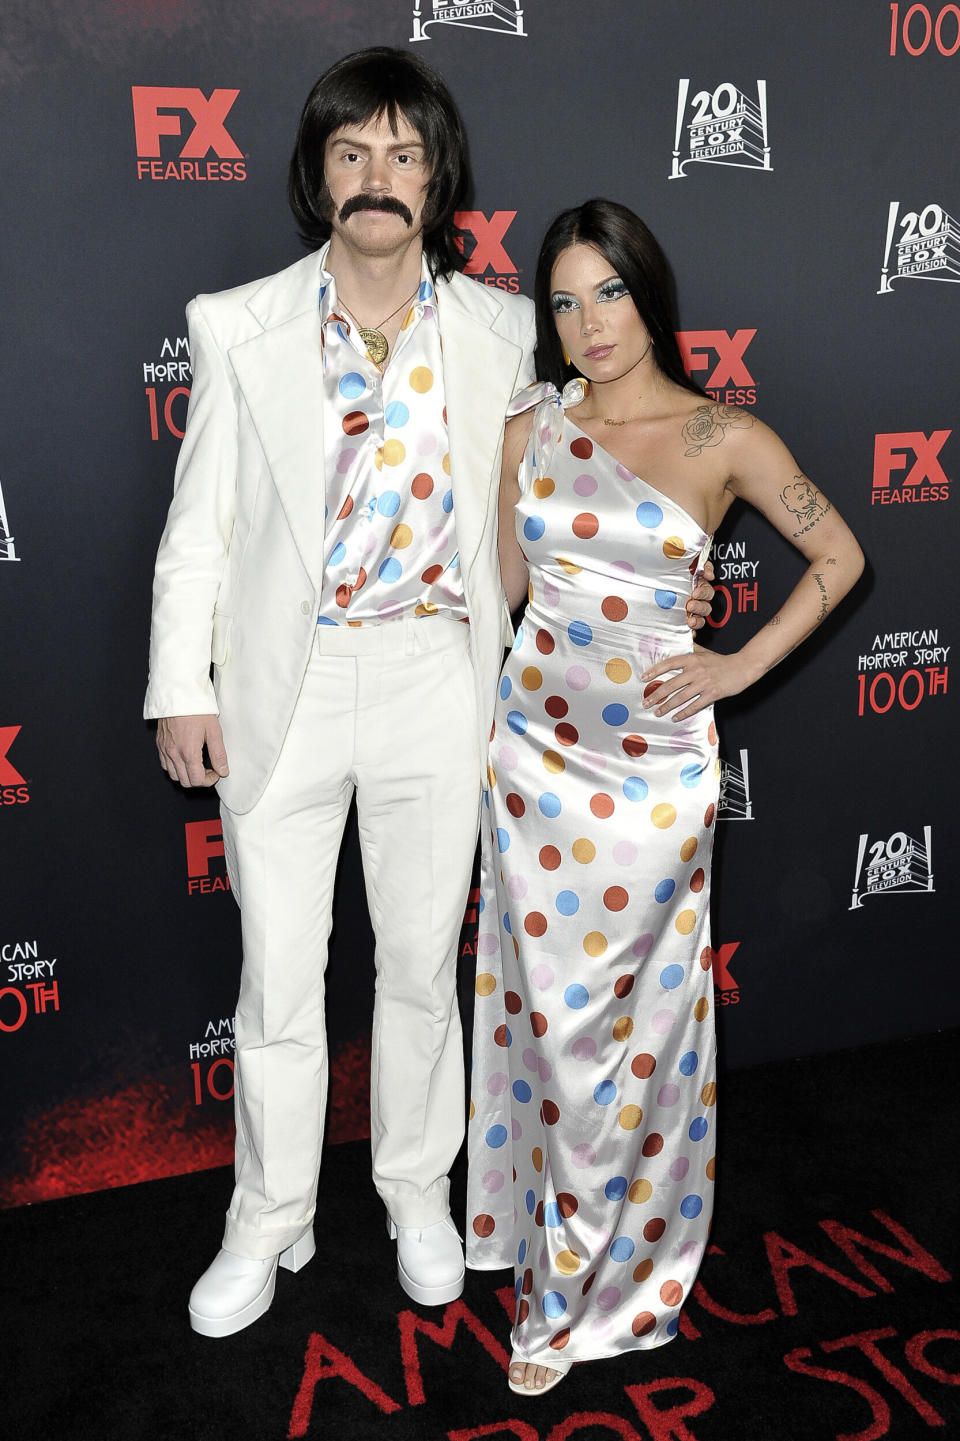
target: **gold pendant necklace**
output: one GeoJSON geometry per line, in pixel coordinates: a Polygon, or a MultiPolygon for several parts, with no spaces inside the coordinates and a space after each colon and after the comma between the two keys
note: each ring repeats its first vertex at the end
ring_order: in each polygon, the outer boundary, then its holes
{"type": "Polygon", "coordinates": [[[417,289],[377,326],[371,328],[363,327],[341,297],[341,302],[357,326],[359,335],[366,347],[369,358],[375,365],[380,366],[389,353],[389,344],[380,327],[386,324],[406,305],[418,294],[419,284],[417,289]]]}

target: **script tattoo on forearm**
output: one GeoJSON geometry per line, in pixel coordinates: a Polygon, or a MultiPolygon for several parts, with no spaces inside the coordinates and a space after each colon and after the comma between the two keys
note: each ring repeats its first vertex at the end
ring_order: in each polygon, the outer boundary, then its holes
{"type": "Polygon", "coordinates": [[[830,503],[803,474],[794,476],[794,482],[783,489],[780,498],[786,509],[796,516],[800,523],[799,528],[793,532],[793,538],[797,538],[812,529],[832,508],[830,503]]]}
{"type": "Polygon", "coordinates": [[[716,446],[722,441],[728,428],[748,428],[755,423],[755,417],[740,408],[717,403],[700,405],[695,415],[684,423],[681,433],[686,447],[684,453],[686,457],[698,457],[704,448],[716,446]]]}
{"type": "Polygon", "coordinates": [[[814,572],[813,577],[820,591],[821,605],[817,620],[818,623],[824,620],[830,609],[826,587],[822,575],[818,572],[814,572]]]}

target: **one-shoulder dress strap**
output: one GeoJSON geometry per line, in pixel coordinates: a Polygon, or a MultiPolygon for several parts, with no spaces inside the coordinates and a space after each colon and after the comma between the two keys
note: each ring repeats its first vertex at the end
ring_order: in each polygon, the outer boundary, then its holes
{"type": "Polygon", "coordinates": [[[534,480],[545,475],[562,434],[564,411],[582,403],[587,390],[587,382],[577,377],[565,385],[561,394],[549,380],[528,385],[514,396],[507,410],[508,419],[535,408],[534,420],[529,440],[517,474],[521,492],[526,493],[534,480]]]}

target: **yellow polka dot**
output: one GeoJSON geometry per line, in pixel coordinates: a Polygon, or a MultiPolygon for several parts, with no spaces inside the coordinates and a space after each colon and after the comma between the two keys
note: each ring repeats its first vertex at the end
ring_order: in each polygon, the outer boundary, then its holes
{"type": "Polygon", "coordinates": [[[513,942],[513,946],[515,953],[515,957],[519,960],[519,944],[516,937],[512,937],[513,942]]]}
{"type": "Polygon", "coordinates": [[[383,448],[381,447],[376,450],[374,458],[375,464],[378,471],[382,470],[384,462],[383,452],[383,448]]]}
{"type": "Polygon", "coordinates": [[[628,1193],[628,1199],[635,1204],[640,1204],[644,1203],[651,1197],[653,1190],[652,1184],[645,1177],[634,1181],[629,1188],[628,1193]]]}
{"type": "Polygon", "coordinates": [[[410,327],[416,318],[417,314],[415,306],[412,306],[408,309],[401,326],[402,331],[410,327]]]}
{"type": "Polygon", "coordinates": [[[400,549],[409,546],[413,537],[413,533],[411,529],[408,525],[401,523],[396,526],[391,534],[390,543],[391,547],[400,549]]]}
{"type": "Polygon", "coordinates": [[[415,611],[415,616],[423,616],[438,614],[438,609],[437,605],[431,602],[426,602],[417,604],[415,611]]]}
{"type": "Polygon", "coordinates": [[[395,466],[402,463],[406,455],[406,448],[401,440],[393,438],[386,441],[382,449],[383,463],[389,466],[395,466]]]}
{"type": "Polygon", "coordinates": [[[633,1021],[628,1017],[621,1017],[615,1023],[612,1029],[612,1034],[615,1041],[622,1042],[629,1038],[633,1031],[634,1027],[633,1021]]]}
{"type": "Polygon", "coordinates": [[[716,1161],[715,1157],[711,1157],[705,1168],[705,1176],[711,1181],[715,1181],[716,1161]]]}
{"type": "Polygon", "coordinates": [[[487,774],[488,782],[491,788],[495,787],[497,784],[497,777],[494,768],[490,765],[487,766],[487,774]]]}
{"type": "Polygon", "coordinates": [[[716,1102],[716,1082],[708,1082],[703,1088],[701,1094],[701,1100],[704,1105],[711,1108],[716,1102]]]}
{"type": "Polygon", "coordinates": [[[574,1274],[580,1268],[581,1262],[580,1257],[572,1249],[565,1249],[559,1253],[555,1259],[555,1267],[561,1274],[568,1275],[574,1274]]]}
{"type": "Polygon", "coordinates": [[[528,589],[527,594],[528,602],[532,602],[534,598],[534,590],[532,582],[528,584],[528,589]]]}
{"type": "Polygon", "coordinates": [[[433,372],[427,367],[420,366],[413,369],[409,377],[409,384],[416,393],[426,393],[432,386],[434,382],[433,372]]]}
{"type": "Polygon", "coordinates": [[[450,458],[449,453],[444,455],[442,462],[442,468],[446,475],[450,475],[450,458]]]}
{"type": "Polygon", "coordinates": [[[670,559],[676,559],[681,557],[685,552],[685,547],[683,541],[678,537],[674,536],[670,536],[663,543],[662,549],[665,556],[670,559]]]}
{"type": "Polygon", "coordinates": [[[555,486],[554,481],[547,477],[542,477],[534,481],[533,490],[536,497],[542,499],[549,497],[554,492],[555,486]]]}
{"type": "Polygon", "coordinates": [[[495,977],[490,973],[479,973],[476,978],[475,986],[477,994],[483,997],[489,996],[496,988],[497,983],[495,977]]]}
{"type": "Polygon", "coordinates": [[[680,856],[682,861],[687,862],[693,857],[697,850],[698,846],[698,840],[694,837],[689,837],[683,843],[680,849],[680,856]]]}
{"type": "Polygon", "coordinates": [[[677,816],[676,808],[672,804],[664,802],[653,807],[650,817],[651,821],[657,828],[666,829],[675,823],[677,816]]]}
{"type": "Polygon", "coordinates": [[[543,1153],[540,1147],[535,1147],[531,1153],[533,1166],[538,1173],[542,1171],[543,1167],[543,1153]]]}
{"type": "Polygon", "coordinates": [[[676,917],[675,926],[680,935],[689,935],[695,927],[696,923],[696,913],[692,910],[684,910],[676,917]]]}
{"type": "Polygon", "coordinates": [[[621,1127],[626,1130],[635,1130],[640,1124],[643,1117],[642,1109],[638,1105],[632,1104],[628,1104],[621,1109],[618,1118],[618,1122],[621,1127]]]}
{"type": "Polygon", "coordinates": [[[605,664],[605,672],[609,680],[615,683],[620,684],[627,682],[632,677],[632,669],[629,663],[623,658],[613,658],[605,664]]]}
{"type": "Polygon", "coordinates": [[[472,1122],[476,1113],[476,1108],[475,1103],[471,1099],[469,1109],[469,1118],[472,1122]]]}
{"type": "Polygon", "coordinates": [[[570,575],[575,575],[581,573],[582,568],[571,561],[561,557],[556,557],[556,562],[564,572],[570,575]]]}
{"type": "Polygon", "coordinates": [[[526,666],[521,675],[521,683],[527,690],[537,690],[543,685],[543,677],[541,672],[536,666],[526,666]]]}
{"type": "Polygon", "coordinates": [[[709,1003],[706,998],[701,997],[697,1002],[694,1009],[694,1016],[696,1021],[701,1022],[709,1015],[709,1003]]]}
{"type": "Polygon", "coordinates": [[[584,951],[591,957],[599,957],[606,951],[608,943],[606,937],[600,932],[596,931],[592,931],[585,936],[582,943],[584,951]]]}
{"type": "Polygon", "coordinates": [[[545,769],[552,774],[557,774],[564,771],[566,763],[560,754],[552,750],[548,750],[543,753],[542,759],[545,769]]]}
{"type": "Polygon", "coordinates": [[[641,1283],[647,1280],[651,1274],[653,1269],[653,1259],[647,1258],[635,1267],[633,1273],[633,1278],[636,1283],[641,1283]]]}
{"type": "Polygon", "coordinates": [[[719,778],[721,775],[721,766],[719,756],[715,759],[714,766],[714,775],[719,778]]]}
{"type": "Polygon", "coordinates": [[[589,839],[583,838],[579,838],[573,843],[572,850],[573,858],[581,864],[589,864],[595,858],[596,852],[596,847],[589,839]]]}

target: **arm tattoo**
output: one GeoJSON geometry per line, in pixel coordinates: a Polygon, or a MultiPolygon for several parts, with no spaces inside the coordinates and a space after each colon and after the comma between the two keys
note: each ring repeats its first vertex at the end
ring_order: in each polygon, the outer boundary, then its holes
{"type": "Polygon", "coordinates": [[[817,619],[817,624],[824,620],[829,611],[829,604],[826,587],[824,583],[822,575],[818,572],[814,572],[813,577],[820,591],[821,606],[817,619]]]}
{"type": "Polygon", "coordinates": [[[684,423],[681,433],[687,448],[684,452],[686,457],[698,457],[704,448],[716,446],[722,441],[728,428],[748,428],[755,423],[755,417],[740,408],[717,403],[698,405],[696,414],[684,423]]]}
{"type": "Polygon", "coordinates": [[[766,624],[770,627],[774,627],[778,626],[781,622],[781,618],[779,614],[772,617],[766,624]]]}
{"type": "Polygon", "coordinates": [[[785,487],[781,493],[780,498],[786,509],[796,516],[800,523],[799,528],[793,534],[793,538],[797,538],[813,528],[832,508],[830,503],[804,475],[796,475],[794,479],[794,483],[785,487]]]}

